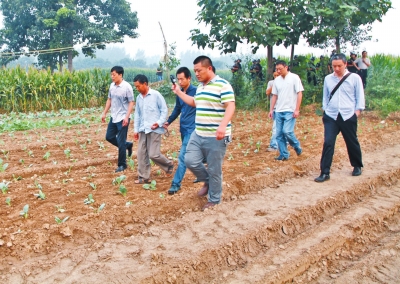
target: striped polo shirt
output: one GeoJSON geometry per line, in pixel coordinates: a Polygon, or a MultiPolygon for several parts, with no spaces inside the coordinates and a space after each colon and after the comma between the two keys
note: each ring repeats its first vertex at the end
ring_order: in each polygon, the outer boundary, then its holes
{"type": "MultiPolygon", "coordinates": [[[[233,89],[231,85],[225,80],[216,75],[207,85],[200,84],[198,85],[195,97],[196,111],[196,117],[195,122],[196,126],[195,131],[199,136],[210,137],[215,137],[217,129],[222,121],[225,113],[224,103],[235,101],[233,89]]],[[[230,120],[226,128],[226,136],[231,135],[231,123],[230,120]]]]}

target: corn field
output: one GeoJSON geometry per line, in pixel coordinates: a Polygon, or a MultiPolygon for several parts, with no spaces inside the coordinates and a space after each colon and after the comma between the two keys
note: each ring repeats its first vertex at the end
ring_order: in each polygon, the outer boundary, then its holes
{"type": "Polygon", "coordinates": [[[0,68],[0,110],[8,112],[22,112],[48,110],[67,109],[97,106],[101,105],[106,101],[110,80],[109,73],[96,69],[88,71],[68,72],[69,71],[52,74],[50,70],[38,70],[32,67],[27,70],[20,67],[10,69],[0,68]]]}

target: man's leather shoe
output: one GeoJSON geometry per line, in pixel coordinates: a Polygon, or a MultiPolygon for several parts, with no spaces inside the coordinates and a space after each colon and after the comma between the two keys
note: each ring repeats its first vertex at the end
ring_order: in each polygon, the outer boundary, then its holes
{"type": "Polygon", "coordinates": [[[199,190],[197,194],[199,197],[206,196],[208,193],[209,185],[208,183],[204,183],[203,187],[199,190]]]}
{"type": "Polygon", "coordinates": [[[313,180],[316,182],[317,182],[321,183],[330,179],[330,178],[329,174],[321,174],[321,175],[313,180]]]}
{"type": "Polygon", "coordinates": [[[213,207],[218,204],[215,203],[209,202],[208,202],[202,207],[202,211],[206,211],[205,210],[213,207]]]}
{"type": "Polygon", "coordinates": [[[117,172],[121,172],[125,170],[127,167],[125,166],[126,167],[122,166],[117,166],[119,167],[115,170],[116,174],[117,172]]]}
{"type": "Polygon", "coordinates": [[[354,167],[352,174],[352,176],[360,176],[362,174],[362,170],[361,167],[354,167]]]}
{"type": "Polygon", "coordinates": [[[279,157],[275,157],[274,159],[280,161],[284,161],[289,159],[283,156],[277,156],[279,157]]]}
{"type": "Polygon", "coordinates": [[[131,157],[132,155],[133,142],[132,144],[131,142],[130,146],[127,147],[128,153],[128,157],[131,157]]]}

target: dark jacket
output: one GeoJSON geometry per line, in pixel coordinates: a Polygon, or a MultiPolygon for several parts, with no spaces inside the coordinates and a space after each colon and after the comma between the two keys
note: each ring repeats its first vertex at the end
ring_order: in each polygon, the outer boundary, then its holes
{"type": "MultiPolygon", "coordinates": [[[[176,95],[176,101],[175,106],[172,112],[167,121],[170,125],[180,114],[180,131],[182,135],[190,134],[194,131],[195,127],[195,122],[196,108],[190,106],[183,102],[183,100],[176,95]]],[[[197,88],[191,84],[187,89],[186,94],[192,97],[194,97],[196,93],[197,88]]]]}

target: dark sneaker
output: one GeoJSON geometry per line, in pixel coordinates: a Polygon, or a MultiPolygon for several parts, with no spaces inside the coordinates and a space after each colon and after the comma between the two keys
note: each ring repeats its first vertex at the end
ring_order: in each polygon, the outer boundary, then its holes
{"type": "Polygon", "coordinates": [[[360,176],[362,174],[362,170],[361,167],[354,167],[352,174],[352,176],[360,176]]]}
{"type": "Polygon", "coordinates": [[[176,186],[177,185],[172,185],[170,189],[168,190],[168,194],[170,195],[174,195],[176,193],[180,190],[180,187],[176,186]]]}
{"type": "Polygon", "coordinates": [[[125,166],[117,166],[119,167],[115,170],[116,174],[117,172],[121,172],[125,170],[127,167],[125,166]]]}
{"type": "Polygon", "coordinates": [[[302,148],[298,148],[296,149],[295,150],[295,151],[298,157],[299,156],[301,155],[303,151],[302,148]]]}
{"type": "Polygon", "coordinates": [[[279,157],[275,157],[274,159],[280,161],[284,161],[289,159],[283,156],[277,156],[279,157]]]}
{"type": "Polygon", "coordinates": [[[330,179],[330,175],[328,174],[321,174],[321,175],[313,180],[316,182],[321,183],[330,179]]]}

